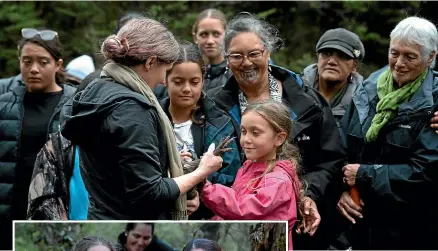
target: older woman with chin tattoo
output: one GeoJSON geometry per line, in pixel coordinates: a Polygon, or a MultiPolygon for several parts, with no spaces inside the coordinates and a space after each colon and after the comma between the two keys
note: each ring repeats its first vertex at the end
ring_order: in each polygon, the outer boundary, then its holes
{"type": "MultiPolygon", "coordinates": [[[[300,225],[297,230],[314,235],[321,220],[317,206],[321,202],[340,173],[341,168],[344,161],[344,151],[334,117],[326,100],[315,90],[304,85],[302,81],[296,74],[289,70],[269,64],[271,54],[281,47],[283,41],[279,36],[279,31],[268,23],[248,13],[241,13],[231,20],[225,31],[224,44],[228,65],[233,75],[220,90],[213,89],[208,94],[232,119],[237,129],[240,124],[242,115],[249,103],[269,99],[286,104],[290,109],[290,116],[294,121],[294,126],[289,141],[297,145],[301,153],[304,178],[308,185],[306,195],[301,204],[304,228],[300,225]]],[[[294,236],[294,248],[301,249],[308,241],[301,242],[294,236]]]]}

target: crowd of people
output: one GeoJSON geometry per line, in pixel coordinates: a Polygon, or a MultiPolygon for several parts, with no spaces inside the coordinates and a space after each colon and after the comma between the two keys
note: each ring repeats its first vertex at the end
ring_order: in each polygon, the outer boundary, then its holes
{"type": "MultiPolygon", "coordinates": [[[[288,249],[438,249],[437,213],[438,205],[428,194],[437,189],[438,143],[438,115],[437,111],[438,73],[434,71],[438,40],[437,27],[428,20],[418,17],[406,17],[391,31],[387,65],[365,78],[357,72],[366,52],[360,36],[344,28],[331,29],[322,34],[315,47],[317,62],[296,73],[275,64],[270,57],[284,45],[279,31],[273,25],[247,12],[240,13],[228,21],[221,11],[208,8],[198,16],[192,30],[193,42],[180,42],[161,22],[139,14],[131,14],[120,19],[116,31],[103,41],[100,51],[107,61],[101,69],[95,69],[92,59],[85,55],[70,62],[64,70],[61,43],[56,31],[23,28],[18,48],[21,74],[0,81],[0,217],[3,236],[12,236],[12,220],[33,219],[69,220],[288,220],[288,249]],[[414,221],[406,218],[419,214],[423,217],[414,221]],[[187,196],[189,191],[195,191],[194,196],[187,196]]],[[[10,246],[9,238],[2,238],[3,248],[10,246]]]]}

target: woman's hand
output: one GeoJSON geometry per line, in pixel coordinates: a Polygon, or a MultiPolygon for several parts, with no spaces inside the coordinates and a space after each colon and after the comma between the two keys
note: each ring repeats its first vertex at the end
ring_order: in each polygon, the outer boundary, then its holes
{"type": "Polygon", "coordinates": [[[337,205],[337,208],[341,214],[354,224],[356,223],[355,218],[354,220],[353,216],[360,218],[363,218],[363,215],[359,212],[362,211],[362,207],[360,207],[365,205],[362,201],[360,202],[361,206],[357,205],[356,204],[352,199],[349,192],[345,191],[341,196],[341,197],[337,205]]]}
{"type": "Polygon", "coordinates": [[[193,160],[192,155],[190,152],[182,150],[181,152],[180,150],[180,157],[183,162],[189,162],[193,160]]]}
{"type": "MultiPolygon", "coordinates": [[[[438,129],[438,112],[436,112],[435,111],[434,116],[431,120],[431,128],[438,129]]],[[[438,134],[438,130],[434,131],[438,134]]]]}
{"type": "Polygon", "coordinates": [[[303,233],[309,233],[310,236],[313,236],[317,230],[321,220],[316,204],[310,197],[305,196],[302,200],[300,206],[300,212],[302,212],[302,218],[303,218],[296,230],[298,234],[301,234],[301,229],[304,229],[303,233]]]}
{"type": "Polygon", "coordinates": [[[222,157],[213,155],[213,152],[215,148],[215,144],[213,142],[209,147],[207,152],[201,157],[201,160],[199,165],[198,170],[201,170],[207,173],[206,177],[207,176],[212,173],[218,171],[222,166],[223,161],[222,157]]]}
{"type": "Polygon", "coordinates": [[[190,215],[196,211],[199,207],[200,205],[199,194],[195,189],[196,196],[191,200],[187,200],[187,211],[188,215],[190,215]]]}
{"type": "Polygon", "coordinates": [[[345,184],[349,185],[351,187],[355,185],[356,176],[359,168],[360,168],[360,164],[349,164],[345,166],[342,169],[344,176],[343,180],[345,184]]]}

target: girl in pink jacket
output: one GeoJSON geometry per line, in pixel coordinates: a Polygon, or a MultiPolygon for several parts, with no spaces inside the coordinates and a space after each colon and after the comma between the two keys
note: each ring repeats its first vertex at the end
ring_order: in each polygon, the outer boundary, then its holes
{"type": "Polygon", "coordinates": [[[297,177],[299,156],[298,149],[287,141],[290,134],[292,126],[289,109],[280,103],[273,101],[265,101],[252,104],[248,106],[242,116],[241,125],[241,134],[240,143],[247,159],[239,170],[231,188],[218,184],[207,182],[202,191],[201,198],[205,205],[217,215],[212,219],[221,220],[288,220],[288,248],[292,251],[292,229],[297,219],[297,206],[301,197],[301,183],[297,177]]]}

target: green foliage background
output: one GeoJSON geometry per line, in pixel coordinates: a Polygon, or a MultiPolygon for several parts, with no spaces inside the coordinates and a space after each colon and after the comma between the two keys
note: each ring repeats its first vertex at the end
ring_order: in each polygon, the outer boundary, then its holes
{"type": "MultiPolygon", "coordinates": [[[[118,235],[124,231],[125,223],[112,222],[112,223],[34,223],[16,223],[15,228],[15,251],[70,251],[73,245],[83,237],[88,236],[100,236],[114,243],[117,242],[118,235]]],[[[220,224],[219,237],[217,241],[223,250],[232,251],[250,250],[250,226],[255,226],[255,223],[155,223],[155,233],[158,238],[168,243],[180,251],[189,241],[198,236],[200,228],[202,224],[220,224]]],[[[285,224],[279,223],[285,226],[285,224]]]]}
{"type": "Polygon", "coordinates": [[[20,30],[25,27],[43,27],[57,30],[65,50],[64,57],[65,65],[73,58],[82,54],[88,54],[94,57],[98,67],[103,61],[98,54],[100,42],[114,31],[117,19],[122,15],[133,11],[145,13],[167,23],[176,36],[182,39],[192,41],[191,29],[195,19],[199,12],[207,8],[217,8],[225,12],[229,18],[241,11],[248,11],[259,15],[278,28],[286,43],[285,48],[273,54],[273,60],[277,64],[300,73],[304,67],[315,61],[315,44],[324,31],[331,28],[342,27],[349,29],[359,34],[366,48],[366,56],[359,71],[367,76],[371,72],[387,64],[387,54],[390,32],[400,20],[410,15],[419,15],[430,19],[435,23],[438,2],[413,2],[351,1],[310,2],[232,1],[219,2],[215,1],[164,1],[160,2],[146,1],[127,1],[123,2],[113,1],[108,2],[74,1],[53,2],[49,1],[33,2],[0,2],[0,24],[2,28],[0,35],[0,77],[8,77],[19,73],[16,46],[21,37],[20,30]]]}

